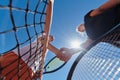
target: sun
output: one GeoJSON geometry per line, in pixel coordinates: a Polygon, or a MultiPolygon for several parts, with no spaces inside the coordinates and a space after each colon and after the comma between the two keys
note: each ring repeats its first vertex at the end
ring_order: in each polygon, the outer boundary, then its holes
{"type": "Polygon", "coordinates": [[[72,40],[70,44],[71,48],[79,48],[81,43],[79,40],[72,40]]]}

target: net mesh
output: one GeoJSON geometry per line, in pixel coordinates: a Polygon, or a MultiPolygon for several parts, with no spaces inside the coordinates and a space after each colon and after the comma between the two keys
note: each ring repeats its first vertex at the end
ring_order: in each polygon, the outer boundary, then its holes
{"type": "Polygon", "coordinates": [[[48,4],[48,0],[0,0],[0,18],[1,16],[0,23],[0,80],[3,79],[8,80],[12,79],[13,80],[19,80],[21,79],[28,80],[37,79],[34,77],[40,77],[40,75],[39,73],[42,68],[40,67],[44,64],[40,62],[43,60],[42,55],[43,49],[46,44],[46,43],[43,44],[41,43],[44,38],[41,38],[41,42],[39,41],[38,40],[39,36],[43,37],[44,33],[45,21],[46,14],[49,14],[45,12],[48,4]],[[27,44],[27,48],[26,46],[27,44]],[[35,75],[37,76],[34,76],[35,75]]]}
{"type": "Polygon", "coordinates": [[[84,57],[83,55],[78,57],[72,67],[70,73],[69,71],[68,79],[66,80],[119,80],[120,78],[120,32],[119,28],[120,30],[120,25],[119,25],[117,30],[113,31],[106,36],[101,39],[97,44],[90,48],[91,49],[86,52],[82,52],[84,53],[84,57]]]}

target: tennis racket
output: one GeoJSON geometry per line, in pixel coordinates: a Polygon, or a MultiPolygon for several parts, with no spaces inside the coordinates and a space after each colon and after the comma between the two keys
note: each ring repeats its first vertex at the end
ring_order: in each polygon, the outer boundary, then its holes
{"type": "Polygon", "coordinates": [[[44,70],[43,74],[52,73],[59,70],[60,69],[67,63],[63,61],[62,61],[58,58],[56,56],[54,57],[44,66],[44,70]]]}
{"type": "Polygon", "coordinates": [[[120,22],[119,24],[105,34],[100,37],[94,42],[86,49],[86,53],[85,51],[80,54],[75,61],[72,66],[68,75],[67,80],[119,80],[120,78],[120,61],[119,63],[120,59],[120,42],[119,44],[120,40],[120,22]]]}

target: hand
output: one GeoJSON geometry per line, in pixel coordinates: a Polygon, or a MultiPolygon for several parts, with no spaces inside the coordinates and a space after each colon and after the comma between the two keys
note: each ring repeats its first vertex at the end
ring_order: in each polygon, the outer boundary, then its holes
{"type": "Polygon", "coordinates": [[[49,35],[49,38],[48,42],[52,42],[54,39],[55,38],[51,35],[49,35]]]}
{"type": "MultiPolygon", "coordinates": [[[[40,42],[46,38],[46,35],[44,35],[39,37],[38,37],[37,41],[38,39],[38,42],[40,42]]],[[[52,42],[54,39],[55,38],[51,35],[49,35],[48,42],[52,42]]]]}
{"type": "Polygon", "coordinates": [[[60,60],[67,62],[72,56],[73,54],[70,49],[66,48],[61,48],[60,51],[57,56],[60,60]]]}

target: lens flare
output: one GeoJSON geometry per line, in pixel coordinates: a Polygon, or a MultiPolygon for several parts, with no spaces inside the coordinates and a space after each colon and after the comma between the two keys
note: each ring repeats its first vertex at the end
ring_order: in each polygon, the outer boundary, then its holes
{"type": "Polygon", "coordinates": [[[71,43],[71,47],[74,48],[79,48],[81,43],[79,40],[73,40],[71,43]]]}

